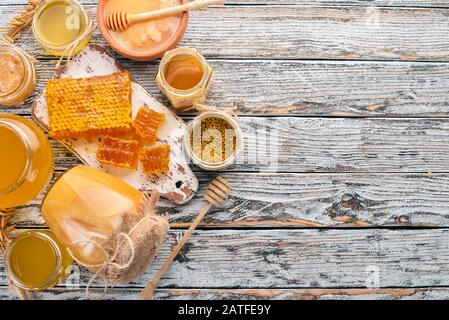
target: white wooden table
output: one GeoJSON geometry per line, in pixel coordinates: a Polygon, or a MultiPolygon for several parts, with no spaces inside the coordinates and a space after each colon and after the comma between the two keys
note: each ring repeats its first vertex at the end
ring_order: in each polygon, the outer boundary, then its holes
{"type": "MultiPolygon", "coordinates": [[[[214,84],[207,102],[220,108],[237,107],[246,137],[252,137],[257,132],[278,132],[278,145],[267,148],[277,152],[279,167],[276,171],[254,161],[230,168],[224,175],[234,186],[232,197],[225,207],[210,214],[163,278],[156,296],[161,299],[234,298],[256,299],[263,298],[315,299],[378,298],[382,299],[449,298],[449,0],[229,0],[227,7],[192,13],[188,30],[181,44],[195,47],[205,54],[215,69],[214,84]]],[[[169,211],[172,229],[157,261],[139,281],[111,290],[108,297],[114,299],[137,298],[140,290],[166,257],[202,205],[202,191],[186,206],[174,206],[162,201],[162,210],[169,211]]],[[[17,43],[37,57],[38,92],[43,89],[55,66],[55,58],[45,54],[28,32],[17,43]]],[[[163,99],[153,81],[159,62],[137,63],[119,59],[149,91],[163,99]]],[[[57,299],[81,299],[90,274],[81,268],[80,287],[67,288],[63,285],[49,291],[36,294],[36,298],[57,299]]],[[[41,198],[18,210],[13,221],[23,228],[45,227],[39,212],[41,198]]],[[[57,175],[80,162],[57,142],[53,142],[57,175]]],[[[0,0],[0,25],[4,25],[14,12],[22,7],[24,0],[0,0]]],[[[0,299],[13,299],[17,296],[8,290],[4,272],[0,270],[0,299]]],[[[1,110],[30,117],[31,97],[23,106],[1,110]]],[[[203,189],[211,178],[210,174],[195,168],[203,189]]],[[[96,1],[83,0],[90,13],[95,17],[96,1]]],[[[105,45],[103,38],[96,31],[93,42],[105,45]]]]}

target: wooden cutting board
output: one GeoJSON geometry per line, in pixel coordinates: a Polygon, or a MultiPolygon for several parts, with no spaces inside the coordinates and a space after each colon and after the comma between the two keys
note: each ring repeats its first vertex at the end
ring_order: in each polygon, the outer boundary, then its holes
{"type": "MultiPolygon", "coordinates": [[[[140,106],[148,106],[156,111],[165,113],[166,118],[158,134],[158,142],[169,144],[171,149],[170,160],[170,172],[163,175],[146,175],[142,171],[140,162],[137,171],[119,168],[99,163],[96,159],[96,153],[99,143],[99,139],[73,139],[60,141],[70,150],[85,164],[100,169],[121,179],[133,186],[145,192],[158,191],[166,198],[175,203],[180,204],[186,203],[198,191],[198,181],[189,167],[183,148],[183,140],[186,124],[169,109],[158,101],[138,83],[133,78],[132,83],[132,112],[134,118],[140,106]]],[[[60,68],[55,71],[54,78],[85,78],[110,74],[124,69],[105,48],[98,45],[91,44],[81,52],[66,66],[60,68]]],[[[34,118],[45,130],[49,131],[49,121],[44,91],[36,99],[32,107],[32,114],[34,118]]]]}

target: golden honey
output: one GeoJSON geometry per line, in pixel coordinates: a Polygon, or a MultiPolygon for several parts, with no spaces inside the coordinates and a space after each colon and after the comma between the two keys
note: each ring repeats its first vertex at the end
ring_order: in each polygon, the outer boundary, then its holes
{"type": "Polygon", "coordinates": [[[52,150],[49,142],[43,133],[36,125],[22,117],[15,115],[0,114],[0,208],[9,208],[19,206],[25,204],[35,198],[45,186],[51,177],[53,162],[52,150]]]}
{"type": "Polygon", "coordinates": [[[167,65],[164,71],[165,80],[170,86],[178,90],[188,90],[194,88],[201,80],[203,78],[204,72],[202,65],[198,59],[194,56],[188,55],[181,55],[174,58],[167,65]]]}
{"type": "Polygon", "coordinates": [[[20,235],[9,244],[5,254],[5,264],[8,276],[15,285],[26,290],[43,290],[51,287],[55,285],[67,275],[70,273],[70,267],[72,264],[72,260],[69,254],[61,245],[51,232],[45,231],[29,231],[20,235]]]}
{"type": "MultiPolygon", "coordinates": [[[[109,31],[113,39],[126,49],[136,52],[140,52],[157,47],[160,47],[170,39],[179,27],[181,20],[181,15],[177,16],[171,16],[137,23],[130,26],[126,30],[119,32],[109,31]]],[[[137,14],[176,6],[182,3],[178,0],[134,0],[130,1],[118,0],[108,0],[105,5],[104,13],[105,17],[117,12],[125,12],[133,14],[137,14]]]]}
{"type": "Polygon", "coordinates": [[[204,57],[195,49],[185,47],[171,50],[166,53],[162,59],[159,67],[159,71],[156,77],[156,81],[161,91],[168,99],[177,111],[182,111],[191,107],[196,103],[200,103],[204,101],[206,97],[213,71],[212,67],[208,64],[204,57]]]}
{"type": "Polygon", "coordinates": [[[33,31],[36,38],[41,45],[46,49],[48,53],[59,56],[64,55],[70,55],[73,46],[73,53],[79,52],[89,42],[89,36],[84,34],[90,20],[85,11],[79,2],[75,0],[49,0],[43,2],[35,14],[33,20],[33,31]]]}
{"type": "Polygon", "coordinates": [[[4,44],[0,45],[0,106],[13,106],[21,103],[31,95],[35,87],[35,69],[30,57],[22,50],[12,45],[4,44]]]}

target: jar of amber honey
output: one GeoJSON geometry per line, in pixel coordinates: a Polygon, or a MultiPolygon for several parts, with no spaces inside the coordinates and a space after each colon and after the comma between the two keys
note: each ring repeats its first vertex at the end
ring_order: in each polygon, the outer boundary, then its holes
{"type": "Polygon", "coordinates": [[[5,253],[5,267],[7,276],[15,286],[25,290],[34,291],[44,290],[54,286],[70,274],[73,261],[67,250],[63,247],[51,232],[36,230],[22,233],[11,241],[8,246],[5,253]]]}
{"type": "Polygon", "coordinates": [[[31,95],[35,87],[35,71],[33,63],[30,57],[22,50],[12,45],[2,41],[0,47],[0,106],[12,106],[21,103],[31,95]]]}
{"type": "Polygon", "coordinates": [[[87,13],[81,4],[75,0],[47,0],[42,2],[33,17],[32,28],[35,38],[39,43],[48,53],[58,56],[66,56],[77,53],[87,45],[90,39],[91,31],[91,21],[87,13]]]}
{"type": "Polygon", "coordinates": [[[158,73],[156,77],[156,81],[161,91],[168,99],[177,111],[182,111],[191,107],[196,103],[200,103],[205,100],[213,73],[213,69],[203,56],[195,49],[184,47],[168,51],[163,57],[160,64],[158,73]]]}
{"type": "Polygon", "coordinates": [[[53,159],[51,146],[48,140],[41,130],[33,123],[26,119],[16,115],[0,114],[0,208],[9,208],[23,205],[35,198],[43,189],[49,181],[52,175],[53,159]]]}

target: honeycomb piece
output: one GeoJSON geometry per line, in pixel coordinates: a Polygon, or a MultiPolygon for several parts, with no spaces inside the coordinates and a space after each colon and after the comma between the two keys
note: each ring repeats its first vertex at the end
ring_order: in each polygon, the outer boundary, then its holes
{"type": "Polygon", "coordinates": [[[129,131],[132,125],[131,108],[131,80],[128,72],[120,72],[109,75],[89,78],[74,79],[66,78],[48,80],[46,91],[46,101],[49,115],[50,131],[51,135],[59,139],[86,137],[96,135],[129,131]]]}
{"type": "Polygon", "coordinates": [[[132,169],[136,170],[137,169],[139,154],[139,142],[135,140],[126,140],[109,136],[105,136],[102,143],[97,151],[97,159],[100,163],[107,164],[119,167],[132,169]]]}
{"type": "Polygon", "coordinates": [[[136,132],[140,138],[149,143],[155,143],[157,139],[157,134],[159,129],[161,125],[165,119],[165,114],[156,112],[149,108],[145,107],[141,107],[138,112],[134,121],[134,127],[136,132]]]}
{"type": "Polygon", "coordinates": [[[166,173],[169,171],[170,151],[170,145],[156,145],[158,146],[147,147],[142,150],[140,156],[140,160],[143,166],[143,170],[145,174],[155,174],[166,173]]]}

